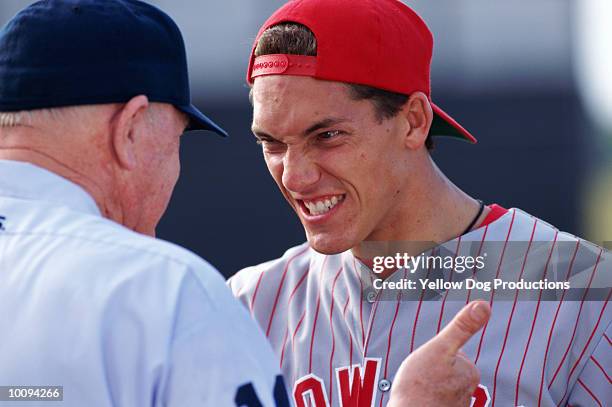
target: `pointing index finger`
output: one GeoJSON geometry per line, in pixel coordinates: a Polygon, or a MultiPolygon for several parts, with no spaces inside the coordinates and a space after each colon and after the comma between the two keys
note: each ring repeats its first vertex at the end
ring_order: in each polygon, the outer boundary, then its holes
{"type": "Polygon", "coordinates": [[[442,346],[454,355],[458,352],[465,343],[487,323],[490,317],[491,311],[490,305],[485,301],[474,301],[465,306],[437,336],[433,340],[438,346],[442,346]]]}

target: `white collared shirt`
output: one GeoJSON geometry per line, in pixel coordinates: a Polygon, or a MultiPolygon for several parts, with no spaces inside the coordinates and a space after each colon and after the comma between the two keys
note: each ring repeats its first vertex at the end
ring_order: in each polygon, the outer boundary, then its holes
{"type": "Polygon", "coordinates": [[[257,397],[265,407],[274,405],[273,392],[278,390],[278,365],[264,337],[241,306],[234,300],[218,272],[198,256],[173,244],[138,234],[102,217],[93,199],[82,188],[55,174],[28,163],[0,160],[0,386],[63,386],[63,402],[45,402],[49,406],[234,406],[236,397],[257,397]]]}

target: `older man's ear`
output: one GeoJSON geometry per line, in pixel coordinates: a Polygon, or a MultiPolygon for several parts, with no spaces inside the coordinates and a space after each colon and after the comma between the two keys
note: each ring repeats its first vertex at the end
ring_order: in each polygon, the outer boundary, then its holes
{"type": "Polygon", "coordinates": [[[131,170],[135,168],[137,164],[137,148],[139,141],[137,132],[142,130],[146,126],[147,114],[147,110],[149,106],[149,99],[144,95],[138,95],[131,99],[119,109],[111,119],[110,130],[110,141],[112,150],[119,166],[126,170],[131,170]]]}

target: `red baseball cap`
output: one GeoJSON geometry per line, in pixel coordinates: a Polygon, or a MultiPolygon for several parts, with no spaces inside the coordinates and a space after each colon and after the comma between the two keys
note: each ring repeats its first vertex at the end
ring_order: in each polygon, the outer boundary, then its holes
{"type": "Polygon", "coordinates": [[[252,49],[246,80],[251,85],[256,77],[264,75],[289,75],[310,76],[318,79],[364,85],[407,95],[417,91],[425,93],[429,99],[434,112],[434,118],[429,134],[453,136],[475,143],[476,139],[450,116],[431,101],[430,67],[433,48],[433,36],[422,18],[410,8],[398,0],[292,0],[277,10],[261,27],[252,49]],[[317,56],[303,56],[283,54],[263,55],[256,58],[254,54],[258,40],[265,30],[275,25],[287,22],[299,23],[307,27],[313,32],[317,42],[317,56]]]}

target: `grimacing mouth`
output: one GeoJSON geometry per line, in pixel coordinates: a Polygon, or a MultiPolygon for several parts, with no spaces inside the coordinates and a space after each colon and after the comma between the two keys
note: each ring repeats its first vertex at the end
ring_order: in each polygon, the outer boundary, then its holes
{"type": "Polygon", "coordinates": [[[331,210],[345,199],[346,194],[336,194],[332,195],[321,196],[309,199],[295,199],[302,207],[306,209],[306,212],[312,216],[316,216],[325,214],[331,210]]]}

